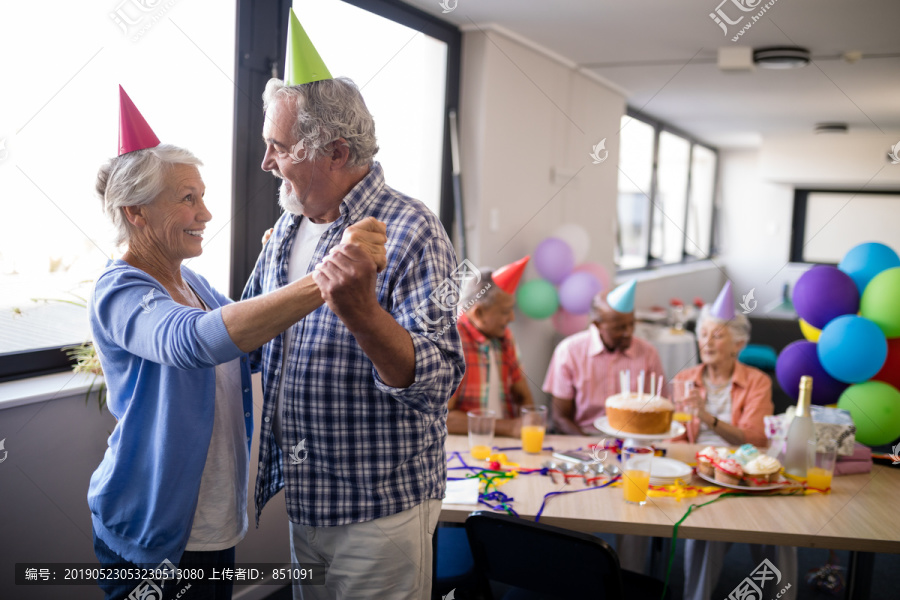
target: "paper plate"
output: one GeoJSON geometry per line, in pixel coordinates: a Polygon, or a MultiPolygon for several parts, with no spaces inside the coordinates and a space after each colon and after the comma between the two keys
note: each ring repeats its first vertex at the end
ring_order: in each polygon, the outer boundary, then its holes
{"type": "Polygon", "coordinates": [[[690,466],[676,459],[656,457],[652,461],[650,483],[654,485],[669,485],[674,483],[678,479],[685,481],[689,481],[693,470],[690,466]]]}

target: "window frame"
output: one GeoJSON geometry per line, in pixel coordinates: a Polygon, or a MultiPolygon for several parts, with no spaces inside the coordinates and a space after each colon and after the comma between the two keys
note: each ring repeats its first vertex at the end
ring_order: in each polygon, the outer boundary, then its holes
{"type": "MultiPolygon", "coordinates": [[[[273,73],[281,75],[287,33],[289,0],[273,2],[255,2],[251,0],[236,0],[235,91],[232,179],[231,266],[227,293],[234,299],[239,298],[257,259],[261,232],[272,226],[280,215],[277,179],[259,169],[265,149],[260,140],[263,118],[261,97],[266,83],[273,73]]],[[[449,111],[458,111],[462,34],[457,26],[396,0],[341,0],[347,3],[421,32],[447,44],[447,57],[441,185],[439,219],[452,239],[455,212],[450,145],[449,111]]],[[[75,363],[62,347],[49,347],[0,355],[0,382],[10,381],[70,370],[75,363]]]]}
{"type": "Polygon", "coordinates": [[[897,195],[900,202],[900,190],[895,189],[877,190],[864,190],[849,188],[795,188],[794,192],[789,260],[791,263],[810,264],[821,264],[837,266],[837,262],[827,263],[806,260],[804,256],[804,244],[809,195],[815,193],[836,194],[869,195],[897,195]]]}
{"type": "MultiPolygon", "coordinates": [[[[720,165],[720,154],[718,148],[702,141],[678,128],[629,106],[626,111],[626,116],[649,125],[654,128],[650,190],[647,192],[649,213],[647,222],[649,227],[645,251],[646,264],[642,267],[616,269],[616,273],[624,275],[657,270],[664,267],[694,263],[706,260],[717,255],[717,221],[720,165]],[[688,169],[685,194],[685,208],[680,224],[683,237],[681,259],[677,262],[665,262],[660,258],[653,256],[652,251],[654,235],[654,219],[662,215],[657,209],[657,204],[659,180],[658,175],[660,137],[663,131],[682,138],[689,142],[688,169]],[[706,257],[697,257],[686,252],[687,245],[686,234],[693,181],[694,148],[700,145],[715,154],[716,164],[714,173],[712,207],[710,222],[710,246],[706,257]]],[[[616,218],[618,228],[618,214],[616,218]]]]}

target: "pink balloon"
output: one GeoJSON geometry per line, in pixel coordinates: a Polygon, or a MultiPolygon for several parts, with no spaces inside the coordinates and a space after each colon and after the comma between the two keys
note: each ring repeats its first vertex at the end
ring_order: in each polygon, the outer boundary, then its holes
{"type": "Polygon", "coordinates": [[[603,265],[596,263],[584,263],[573,268],[573,272],[586,272],[595,276],[600,283],[602,290],[608,290],[610,285],[610,276],[606,269],[603,265]]]}
{"type": "Polygon", "coordinates": [[[553,314],[551,321],[555,329],[564,336],[569,336],[584,330],[589,325],[590,321],[589,314],[579,315],[575,315],[570,313],[564,309],[560,308],[557,312],[553,314]]]}

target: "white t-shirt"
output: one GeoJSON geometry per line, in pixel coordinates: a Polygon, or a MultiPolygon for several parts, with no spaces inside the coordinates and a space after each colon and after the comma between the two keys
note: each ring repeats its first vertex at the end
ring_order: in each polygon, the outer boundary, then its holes
{"type": "Polygon", "coordinates": [[[502,384],[501,370],[498,351],[496,345],[489,340],[488,344],[489,350],[488,400],[486,409],[494,411],[498,418],[505,418],[505,412],[501,404],[502,384]]]}
{"type": "MultiPolygon", "coordinates": [[[[730,424],[732,416],[732,401],[731,397],[732,389],[732,382],[730,382],[724,387],[715,391],[709,382],[708,378],[704,377],[703,382],[706,393],[706,411],[720,420],[730,424]]],[[[729,446],[729,444],[709,427],[701,422],[700,429],[696,443],[705,445],[718,446],[729,446]]]]}
{"type": "MultiPolygon", "coordinates": [[[[332,223],[316,224],[304,217],[301,221],[295,236],[288,261],[287,284],[298,280],[307,275],[312,257],[316,249],[321,236],[328,230],[332,223]]],[[[284,384],[287,374],[287,357],[293,340],[300,332],[301,323],[296,323],[285,331],[283,349],[282,375],[277,396],[277,402],[273,424],[273,432],[277,444],[285,451],[290,451],[283,445],[283,430],[284,384]]]]}
{"type": "MultiPolygon", "coordinates": [[[[247,505],[249,467],[249,457],[241,387],[240,358],[215,367],[216,379],[216,389],[213,430],[202,475],[198,501],[186,550],[191,551],[217,551],[233,547],[244,537],[248,528],[247,505]]],[[[181,401],[192,401],[189,397],[181,401]]]]}

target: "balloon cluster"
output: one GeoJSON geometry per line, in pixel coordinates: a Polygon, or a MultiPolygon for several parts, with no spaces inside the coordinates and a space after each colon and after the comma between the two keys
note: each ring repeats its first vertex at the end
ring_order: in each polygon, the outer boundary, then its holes
{"type": "Polygon", "coordinates": [[[796,400],[801,375],[813,376],[812,402],[821,405],[834,403],[850,412],[856,427],[856,437],[859,442],[872,446],[888,444],[900,437],[900,302],[900,256],[885,244],[870,242],[853,247],[836,267],[821,265],[814,266],[801,276],[794,288],[793,301],[805,340],[793,342],[782,351],[776,364],[776,376],[782,388],[796,400]]]}
{"type": "Polygon", "coordinates": [[[595,295],[609,286],[609,274],[602,265],[594,263],[578,263],[586,257],[589,244],[589,236],[583,228],[569,223],[556,230],[555,235],[540,242],[532,255],[533,264],[541,278],[528,281],[519,286],[516,295],[517,304],[522,313],[533,319],[544,319],[552,317],[554,328],[564,335],[570,335],[585,328],[588,324],[591,304],[595,295]]]}

